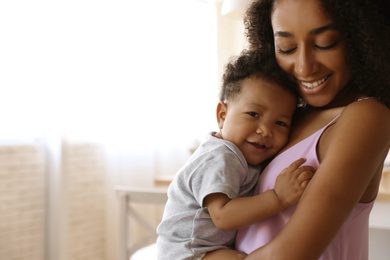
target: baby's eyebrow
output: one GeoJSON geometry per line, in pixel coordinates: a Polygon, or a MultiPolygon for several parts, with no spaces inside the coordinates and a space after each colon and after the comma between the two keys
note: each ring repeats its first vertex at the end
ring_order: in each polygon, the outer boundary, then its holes
{"type": "Polygon", "coordinates": [[[283,118],[287,120],[292,120],[292,116],[288,115],[281,115],[281,118],[283,118]]]}

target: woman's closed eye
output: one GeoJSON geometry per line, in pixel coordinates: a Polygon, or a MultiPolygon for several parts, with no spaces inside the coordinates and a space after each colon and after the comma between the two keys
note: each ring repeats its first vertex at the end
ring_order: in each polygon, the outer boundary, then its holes
{"type": "Polygon", "coordinates": [[[284,37],[278,37],[275,41],[275,47],[277,48],[277,52],[281,54],[290,54],[294,52],[298,47],[298,45],[296,42],[289,39],[285,39],[284,37]]]}
{"type": "MultiPolygon", "coordinates": [[[[323,46],[319,45],[314,45],[315,48],[319,50],[328,50],[333,48],[337,46],[338,42],[337,41],[333,43],[328,45],[323,46]]],[[[278,53],[283,54],[292,54],[296,49],[297,51],[297,47],[296,47],[289,49],[283,49],[279,47],[278,49],[278,53]]]]}
{"type": "Polygon", "coordinates": [[[337,41],[333,43],[325,46],[315,45],[316,48],[320,50],[327,50],[331,49],[337,45],[338,43],[337,41]]]}
{"type": "Polygon", "coordinates": [[[297,48],[295,48],[297,47],[285,50],[281,48],[278,48],[278,53],[283,54],[290,54],[294,52],[297,48]]]}

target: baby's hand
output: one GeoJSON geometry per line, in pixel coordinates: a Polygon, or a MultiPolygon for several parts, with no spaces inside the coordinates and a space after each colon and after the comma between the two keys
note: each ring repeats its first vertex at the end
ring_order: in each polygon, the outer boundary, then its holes
{"type": "Polygon", "coordinates": [[[277,178],[274,189],[277,195],[283,204],[287,207],[296,204],[299,200],[304,191],[312,177],[315,171],[313,167],[309,166],[301,166],[306,160],[304,157],[295,161],[289,166],[282,171],[277,178]]]}

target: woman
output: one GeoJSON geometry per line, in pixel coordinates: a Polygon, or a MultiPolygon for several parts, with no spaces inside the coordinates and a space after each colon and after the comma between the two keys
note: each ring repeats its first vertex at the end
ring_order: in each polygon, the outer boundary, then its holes
{"type": "Polygon", "coordinates": [[[289,143],[269,165],[262,174],[255,193],[262,193],[274,182],[281,164],[285,165],[296,156],[306,156],[310,164],[318,168],[296,208],[290,208],[264,221],[239,231],[236,242],[236,248],[250,255],[245,259],[317,259],[348,260],[368,259],[368,218],[377,194],[384,162],[390,146],[390,47],[390,25],[387,16],[389,5],[386,1],[374,0],[337,0],[333,1],[319,0],[260,0],[252,4],[247,13],[245,24],[251,49],[259,48],[274,53],[279,66],[299,84],[300,95],[307,105],[298,113],[289,143]]]}

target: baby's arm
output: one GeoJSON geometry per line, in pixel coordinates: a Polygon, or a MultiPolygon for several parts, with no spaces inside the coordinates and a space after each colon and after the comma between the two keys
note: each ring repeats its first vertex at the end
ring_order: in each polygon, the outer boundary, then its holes
{"type": "Polygon", "coordinates": [[[218,193],[210,194],[205,199],[205,203],[212,219],[215,225],[222,230],[235,230],[253,223],[255,223],[275,214],[288,207],[297,203],[313,174],[314,169],[310,166],[304,166],[300,167],[306,160],[302,158],[295,161],[278,176],[276,182],[274,189],[265,192],[255,196],[243,197],[232,199],[228,198],[226,194],[218,193]]]}

